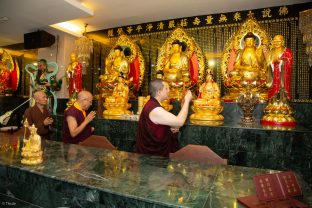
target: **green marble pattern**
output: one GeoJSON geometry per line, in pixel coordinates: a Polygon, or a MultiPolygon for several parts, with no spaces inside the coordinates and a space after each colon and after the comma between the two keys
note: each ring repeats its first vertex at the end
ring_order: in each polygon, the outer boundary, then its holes
{"type": "MultiPolygon", "coordinates": [[[[28,166],[20,164],[20,148],[22,144],[16,139],[12,140],[0,139],[0,188],[2,194],[8,193],[17,198],[42,207],[56,207],[60,206],[71,207],[186,207],[241,207],[236,201],[237,197],[255,194],[252,176],[275,171],[270,170],[235,166],[212,166],[191,162],[176,161],[161,157],[153,157],[120,151],[85,147],[78,145],[70,145],[54,141],[45,141],[44,146],[44,162],[36,166],[28,166]]],[[[307,203],[312,203],[311,189],[299,178],[304,194],[303,200],[307,203]]]]}
{"type": "MultiPolygon", "coordinates": [[[[312,130],[309,126],[299,124],[295,129],[286,131],[265,129],[259,123],[259,119],[253,127],[243,127],[239,124],[240,120],[236,120],[226,119],[222,126],[203,126],[191,124],[188,121],[180,130],[179,139],[181,147],[191,144],[206,145],[219,155],[224,158],[228,159],[229,164],[234,165],[281,170],[292,170],[301,175],[308,184],[312,187],[312,139],[312,130]]],[[[95,129],[95,134],[106,136],[114,146],[121,150],[131,152],[135,152],[135,141],[137,129],[137,121],[113,120],[109,120],[98,117],[93,122],[95,129]]],[[[58,115],[55,119],[57,124],[54,131],[56,140],[60,139],[63,117],[62,115],[58,115]]]]}

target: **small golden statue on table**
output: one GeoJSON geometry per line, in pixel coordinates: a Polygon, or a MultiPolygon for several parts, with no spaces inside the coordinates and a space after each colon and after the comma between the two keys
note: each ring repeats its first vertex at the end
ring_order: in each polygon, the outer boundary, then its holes
{"type": "Polygon", "coordinates": [[[194,100],[194,104],[193,104],[192,108],[194,112],[195,113],[190,116],[190,122],[195,124],[212,125],[222,125],[224,121],[224,117],[220,114],[222,112],[223,108],[220,101],[220,90],[218,85],[213,79],[213,75],[211,71],[208,71],[208,73],[206,77],[206,81],[200,86],[199,91],[198,99],[194,100]]]}
{"type": "Polygon", "coordinates": [[[28,139],[25,139],[25,135],[24,138],[24,145],[22,148],[22,150],[21,155],[23,159],[21,161],[22,164],[31,165],[36,165],[42,163],[43,159],[43,152],[41,149],[41,138],[37,133],[37,129],[34,125],[30,126],[29,125],[26,119],[24,123],[25,130],[25,132],[27,127],[30,132],[30,135],[28,139]]]}

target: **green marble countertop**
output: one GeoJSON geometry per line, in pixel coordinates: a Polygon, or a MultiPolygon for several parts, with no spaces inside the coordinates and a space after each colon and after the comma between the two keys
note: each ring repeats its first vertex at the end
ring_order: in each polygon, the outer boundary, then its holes
{"type": "MultiPolygon", "coordinates": [[[[161,157],[154,157],[119,151],[64,144],[62,142],[50,141],[44,142],[44,162],[36,166],[28,166],[20,164],[20,149],[22,145],[20,141],[16,138],[3,138],[1,135],[0,144],[0,166],[15,168],[20,171],[38,175],[55,180],[86,187],[102,192],[112,194],[123,198],[132,199],[154,205],[157,207],[215,207],[241,207],[235,198],[255,194],[255,190],[252,179],[253,176],[274,171],[272,170],[223,165],[217,166],[203,165],[195,162],[176,161],[161,157]]],[[[311,204],[312,200],[311,192],[306,185],[300,182],[304,193],[304,201],[311,204]]]]}

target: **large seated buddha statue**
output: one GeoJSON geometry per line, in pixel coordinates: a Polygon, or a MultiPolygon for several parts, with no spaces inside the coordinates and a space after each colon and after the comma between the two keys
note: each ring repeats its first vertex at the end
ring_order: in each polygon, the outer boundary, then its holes
{"type": "Polygon", "coordinates": [[[251,92],[259,96],[261,102],[267,101],[267,89],[266,85],[268,76],[267,73],[267,67],[268,65],[266,60],[268,49],[269,38],[265,31],[263,31],[254,18],[250,17],[241,27],[231,40],[226,45],[222,61],[221,70],[223,78],[223,82],[226,90],[226,94],[222,99],[226,102],[237,102],[238,97],[241,93],[245,93],[247,85],[251,86],[251,92]]]}
{"type": "Polygon", "coordinates": [[[192,108],[194,112],[195,113],[190,116],[190,119],[191,123],[199,124],[214,125],[219,125],[223,124],[224,117],[219,114],[222,112],[223,108],[220,101],[220,89],[217,83],[213,81],[213,76],[212,72],[209,71],[206,77],[206,81],[200,86],[198,98],[193,101],[193,105],[192,108]]]}
{"type": "Polygon", "coordinates": [[[116,42],[114,47],[110,51],[105,61],[105,73],[99,76],[100,81],[96,86],[100,93],[100,99],[104,100],[108,97],[112,95],[114,89],[118,83],[118,77],[122,74],[123,78],[127,81],[129,81],[130,97],[132,98],[136,97],[134,95],[138,92],[143,80],[145,67],[143,56],[140,49],[129,37],[125,35],[121,35],[116,42]]]}
{"type": "Polygon", "coordinates": [[[123,78],[128,80],[128,76],[130,69],[128,60],[124,56],[122,47],[118,45],[119,46],[114,47],[114,58],[110,60],[106,58],[105,69],[105,74],[101,75],[100,78],[102,86],[102,87],[108,91],[113,90],[117,84],[119,75],[122,73],[124,77],[123,78]]]}
{"type": "Polygon", "coordinates": [[[111,96],[108,96],[105,100],[104,106],[106,109],[103,113],[104,118],[120,118],[123,116],[121,115],[130,114],[132,113],[128,110],[131,106],[132,105],[128,103],[129,97],[129,88],[128,83],[124,78],[121,74],[118,78],[118,83],[115,87],[111,96]]]}
{"type": "Polygon", "coordinates": [[[183,47],[183,42],[178,41],[180,40],[174,40],[172,44],[172,53],[168,60],[166,62],[164,70],[164,80],[165,80],[169,83],[171,87],[175,88],[179,88],[183,86],[184,84],[187,88],[191,83],[190,82],[190,71],[189,73],[190,65],[189,60],[187,56],[184,53],[182,49],[183,47]]]}
{"type": "Polygon", "coordinates": [[[202,75],[204,71],[204,58],[200,49],[194,39],[187,34],[182,28],[178,28],[172,32],[172,33],[161,48],[158,56],[157,65],[157,71],[163,71],[164,75],[164,79],[169,85],[170,89],[169,98],[172,99],[179,100],[183,97],[183,92],[186,89],[191,89],[197,86],[197,82],[202,79],[202,75]]]}

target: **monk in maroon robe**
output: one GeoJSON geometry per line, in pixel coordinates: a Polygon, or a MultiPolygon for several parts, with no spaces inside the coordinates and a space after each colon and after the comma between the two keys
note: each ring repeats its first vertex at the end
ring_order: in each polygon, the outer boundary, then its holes
{"type": "Polygon", "coordinates": [[[34,93],[35,106],[34,104],[34,106],[27,109],[24,113],[24,122],[27,118],[27,120],[29,124],[30,125],[34,124],[37,129],[37,133],[41,136],[42,139],[50,139],[50,130],[52,123],[53,125],[53,120],[51,116],[51,114],[47,109],[47,103],[48,99],[46,94],[42,91],[38,91],[34,93]]]}
{"type": "Polygon", "coordinates": [[[79,92],[77,100],[72,106],[65,110],[64,115],[62,134],[62,140],[66,143],[70,143],[77,144],[83,141],[93,134],[94,130],[94,126],[93,128],[90,123],[94,118],[96,113],[92,110],[87,116],[86,112],[92,104],[93,97],[91,93],[86,91],[79,92]]]}
{"type": "Polygon", "coordinates": [[[177,139],[177,134],[181,126],[183,126],[188,114],[189,104],[192,99],[192,95],[190,91],[187,92],[184,98],[184,102],[182,106],[181,110],[177,116],[165,110],[160,104],[164,100],[168,99],[169,91],[169,87],[168,83],[160,79],[155,79],[149,84],[149,89],[151,96],[150,100],[146,103],[141,113],[138,125],[138,129],[136,141],[136,152],[138,153],[168,157],[170,153],[177,151],[179,147],[177,139]]]}

